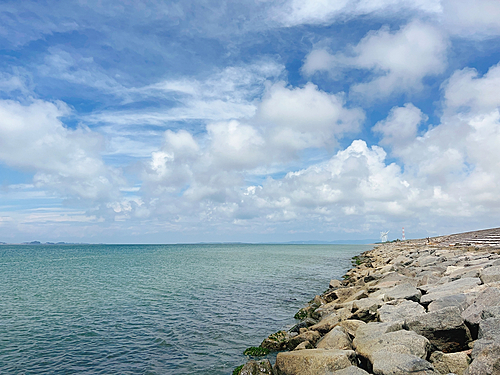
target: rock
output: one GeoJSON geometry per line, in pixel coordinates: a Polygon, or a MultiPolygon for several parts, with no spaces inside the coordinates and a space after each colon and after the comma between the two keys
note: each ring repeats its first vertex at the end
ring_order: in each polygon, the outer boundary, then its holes
{"type": "Polygon", "coordinates": [[[342,285],[340,281],[335,279],[333,279],[330,281],[329,288],[333,289],[334,288],[340,288],[342,285]]]}
{"type": "Polygon", "coordinates": [[[357,319],[363,321],[367,323],[369,322],[376,321],[377,317],[377,311],[380,306],[382,306],[382,301],[377,298],[365,298],[360,300],[354,301],[352,306],[353,312],[351,319],[357,319]]]}
{"type": "Polygon", "coordinates": [[[500,375],[500,342],[493,342],[486,347],[485,347],[476,355],[466,371],[465,370],[464,375],[500,375]]]}
{"type": "Polygon", "coordinates": [[[378,315],[378,320],[381,322],[393,322],[404,321],[407,317],[411,316],[425,313],[425,309],[419,304],[415,302],[408,300],[402,300],[401,302],[394,304],[387,304],[378,309],[377,313],[378,315]]]}
{"type": "Polygon", "coordinates": [[[490,283],[493,282],[500,281],[500,266],[494,266],[486,268],[485,268],[481,271],[480,276],[480,278],[484,284],[490,283]]]}
{"type": "Polygon", "coordinates": [[[329,315],[324,317],[320,322],[308,328],[311,330],[317,331],[322,334],[325,334],[335,327],[341,320],[340,316],[335,313],[333,313],[329,315]]]}
{"type": "Polygon", "coordinates": [[[352,295],[343,302],[349,302],[358,300],[369,297],[368,296],[368,294],[367,290],[362,289],[352,295]]]}
{"type": "Polygon", "coordinates": [[[415,288],[411,283],[405,283],[391,288],[385,292],[385,296],[384,300],[387,301],[398,299],[404,299],[411,300],[415,302],[419,302],[422,295],[421,291],[415,288]]]}
{"type": "Polygon", "coordinates": [[[351,366],[341,370],[335,371],[331,374],[335,375],[369,375],[369,373],[362,369],[358,367],[354,366],[351,366]]]}
{"type": "Polygon", "coordinates": [[[288,350],[292,350],[301,343],[307,341],[311,343],[313,346],[321,337],[321,335],[316,331],[309,330],[302,333],[296,336],[290,338],[287,343],[286,346],[288,350]]]}
{"type": "Polygon", "coordinates": [[[412,331],[401,330],[393,332],[385,333],[381,335],[373,335],[365,336],[359,335],[355,338],[354,343],[357,353],[371,361],[373,364],[373,353],[380,351],[384,351],[394,353],[399,353],[410,354],[422,358],[426,358],[430,345],[429,340],[424,337],[419,335],[412,331]]]}
{"type": "Polygon", "coordinates": [[[464,293],[459,294],[451,295],[439,298],[430,303],[427,308],[428,312],[432,312],[435,311],[440,310],[446,307],[454,307],[454,306],[458,307],[461,311],[465,310],[468,306],[467,297],[464,293]]]}
{"type": "Polygon", "coordinates": [[[446,374],[453,373],[457,375],[462,375],[468,367],[470,362],[470,359],[466,352],[448,353],[444,353],[439,351],[435,351],[430,357],[430,361],[438,372],[442,374],[446,374]]]}
{"type": "Polygon", "coordinates": [[[440,375],[434,368],[431,363],[417,356],[409,354],[403,354],[391,355],[394,354],[385,350],[381,350],[373,354],[373,373],[379,375],[401,375],[405,374],[418,375],[440,375]]]}
{"type": "Polygon", "coordinates": [[[277,354],[275,369],[277,375],[326,375],[332,372],[346,368],[356,364],[356,355],[354,351],[350,350],[339,350],[333,349],[329,350],[321,349],[307,349],[298,351],[286,352],[281,352],[277,354]]]}
{"type": "Polygon", "coordinates": [[[467,343],[472,339],[468,328],[465,324],[464,320],[461,316],[461,310],[457,307],[448,307],[440,310],[428,313],[417,315],[410,317],[405,321],[405,325],[411,330],[427,338],[437,349],[446,353],[459,351],[466,348],[467,343]]]}
{"type": "Polygon", "coordinates": [[[340,326],[336,326],[319,341],[316,346],[318,348],[330,349],[353,350],[352,342],[345,329],[340,326]]]}
{"type": "Polygon", "coordinates": [[[298,345],[292,350],[299,350],[310,349],[314,349],[314,347],[309,341],[305,341],[303,342],[302,342],[298,345]]]}
{"type": "Polygon", "coordinates": [[[291,337],[291,336],[288,332],[284,331],[279,331],[269,336],[262,342],[260,346],[264,348],[266,348],[272,351],[280,351],[285,349],[287,345],[288,341],[291,337]]]}
{"type": "Polygon", "coordinates": [[[491,306],[495,306],[500,305],[500,290],[496,288],[489,287],[479,293],[468,308],[463,311],[462,316],[465,320],[471,324],[478,324],[481,319],[482,314],[485,308],[491,306]]]}
{"type": "Polygon", "coordinates": [[[359,320],[350,320],[350,319],[341,322],[337,325],[345,329],[348,334],[352,337],[356,336],[357,329],[361,326],[368,324],[364,322],[359,320]]]}
{"type": "Polygon", "coordinates": [[[493,340],[500,341],[500,318],[489,318],[481,321],[479,323],[478,338],[480,339],[493,340]]]}
{"type": "Polygon", "coordinates": [[[251,360],[246,363],[240,371],[239,375],[274,375],[271,363],[268,359],[258,361],[251,360]]]}
{"type": "Polygon", "coordinates": [[[455,281],[453,281],[440,285],[434,285],[427,289],[427,294],[423,295],[421,299],[420,298],[420,303],[424,304],[428,304],[437,299],[447,296],[463,293],[471,290],[475,288],[482,283],[479,278],[462,278],[455,281]]]}
{"type": "Polygon", "coordinates": [[[496,305],[498,306],[490,306],[485,308],[482,313],[481,317],[482,319],[493,318],[500,318],[500,305],[496,305]]]}
{"type": "Polygon", "coordinates": [[[294,326],[288,331],[290,332],[294,332],[299,333],[300,329],[309,327],[319,322],[311,318],[307,318],[302,321],[294,326]]]}

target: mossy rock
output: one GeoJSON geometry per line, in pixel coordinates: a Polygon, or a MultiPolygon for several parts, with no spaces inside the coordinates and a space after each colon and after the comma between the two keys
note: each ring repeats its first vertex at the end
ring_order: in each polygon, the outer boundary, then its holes
{"type": "Polygon", "coordinates": [[[241,365],[237,367],[233,370],[232,375],[239,375],[241,371],[244,366],[245,365],[241,365]]]}
{"type": "Polygon", "coordinates": [[[270,353],[270,351],[268,348],[260,347],[249,347],[242,353],[245,355],[247,355],[253,357],[259,357],[264,356],[270,353]]]}
{"type": "Polygon", "coordinates": [[[290,335],[288,332],[284,331],[279,331],[269,336],[261,343],[260,347],[269,349],[271,351],[280,351],[285,349],[288,341],[290,339],[290,335]]]}

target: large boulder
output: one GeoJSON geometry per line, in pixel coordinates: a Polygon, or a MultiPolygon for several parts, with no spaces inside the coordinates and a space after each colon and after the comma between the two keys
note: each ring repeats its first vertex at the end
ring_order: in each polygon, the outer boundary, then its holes
{"type": "Polygon", "coordinates": [[[430,287],[426,288],[427,294],[423,295],[421,299],[420,298],[420,303],[424,304],[428,304],[437,299],[443,297],[463,293],[472,290],[482,283],[479,278],[462,278],[457,280],[442,284],[437,284],[430,287]]]}
{"type": "Polygon", "coordinates": [[[467,344],[471,341],[471,336],[469,330],[461,316],[461,310],[457,307],[449,307],[436,311],[413,316],[408,318],[405,322],[406,326],[411,330],[425,337],[439,350],[446,353],[459,351],[467,348],[467,344]]]}
{"type": "Polygon", "coordinates": [[[432,312],[435,311],[440,310],[446,307],[453,307],[455,306],[460,308],[460,310],[465,310],[468,306],[468,299],[466,295],[462,293],[459,294],[451,295],[439,298],[430,303],[427,308],[428,312],[432,312]]]}
{"type": "Polygon", "coordinates": [[[430,361],[438,372],[442,374],[447,374],[452,373],[458,375],[462,375],[468,367],[470,362],[470,359],[466,352],[444,353],[436,350],[430,357],[430,361]]]}
{"type": "Polygon", "coordinates": [[[347,333],[345,329],[340,326],[337,326],[328,333],[318,342],[316,346],[317,348],[332,349],[351,350],[353,349],[352,345],[352,341],[347,333]]]}
{"type": "Polygon", "coordinates": [[[359,320],[349,319],[339,323],[338,326],[339,326],[345,329],[348,334],[352,337],[355,337],[357,331],[360,326],[363,326],[368,324],[364,322],[359,320]]]}
{"type": "Polygon", "coordinates": [[[346,368],[356,364],[356,353],[351,350],[339,350],[333,349],[329,350],[321,349],[307,349],[296,351],[278,353],[276,360],[275,369],[277,375],[327,375],[334,371],[346,368]]]}
{"type": "Polygon", "coordinates": [[[410,300],[415,302],[419,302],[422,295],[421,291],[416,288],[410,283],[403,283],[405,284],[398,285],[389,289],[385,292],[385,296],[384,300],[387,301],[399,299],[405,299],[410,300]]]}
{"type": "Polygon", "coordinates": [[[470,306],[469,306],[463,311],[462,316],[465,320],[471,324],[478,324],[482,317],[482,313],[487,307],[500,305],[500,290],[496,288],[492,287],[488,287],[479,293],[477,295],[470,306]]]}
{"type": "Polygon", "coordinates": [[[379,308],[377,312],[378,316],[378,320],[381,322],[393,322],[404,321],[407,317],[411,316],[425,313],[424,307],[417,303],[409,300],[404,300],[396,302],[395,304],[389,303],[379,308]]]}
{"type": "Polygon", "coordinates": [[[480,276],[480,278],[484,284],[500,281],[500,266],[494,266],[486,268],[485,268],[481,271],[480,276]]]}
{"type": "Polygon", "coordinates": [[[322,318],[320,322],[308,328],[311,330],[317,331],[321,334],[325,334],[327,333],[332,329],[342,320],[341,316],[335,313],[331,313],[331,314],[326,316],[322,318]]]}
{"type": "Polygon", "coordinates": [[[251,360],[246,363],[240,371],[238,375],[274,375],[273,371],[272,366],[269,360],[265,359],[259,361],[251,360]]]}
{"type": "Polygon", "coordinates": [[[316,331],[309,330],[290,338],[287,343],[286,346],[288,350],[292,350],[294,349],[300,344],[307,341],[313,345],[321,338],[321,335],[316,331]]]}
{"type": "Polygon", "coordinates": [[[500,318],[489,318],[480,321],[479,325],[478,338],[480,339],[493,340],[500,341],[500,318]]]}
{"type": "Polygon", "coordinates": [[[464,373],[464,375],[500,375],[500,342],[492,342],[488,345],[483,347],[481,351],[472,357],[474,358],[472,362],[464,373]]]}
{"type": "Polygon", "coordinates": [[[398,354],[392,353],[385,350],[381,350],[373,354],[373,373],[379,375],[402,375],[406,374],[417,375],[440,375],[434,368],[431,363],[415,355],[402,353],[398,354]]]}
{"type": "Polygon", "coordinates": [[[373,364],[373,353],[380,351],[384,351],[394,353],[402,353],[414,355],[421,358],[426,358],[430,345],[429,340],[413,331],[400,330],[393,332],[385,333],[381,335],[373,336],[366,336],[358,335],[354,341],[354,343],[357,353],[371,361],[373,364]]]}

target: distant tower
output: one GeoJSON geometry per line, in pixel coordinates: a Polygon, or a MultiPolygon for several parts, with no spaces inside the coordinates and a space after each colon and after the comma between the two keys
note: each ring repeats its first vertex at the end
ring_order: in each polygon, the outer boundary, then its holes
{"type": "Polygon", "coordinates": [[[388,240],[388,235],[389,231],[385,232],[380,232],[380,236],[381,242],[387,242],[388,240]]]}
{"type": "Polygon", "coordinates": [[[402,241],[405,241],[405,230],[403,226],[402,231],[402,241]]]}

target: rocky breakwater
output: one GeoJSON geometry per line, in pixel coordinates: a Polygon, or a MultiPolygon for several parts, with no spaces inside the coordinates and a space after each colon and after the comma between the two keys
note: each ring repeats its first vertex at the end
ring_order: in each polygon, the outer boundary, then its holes
{"type": "Polygon", "coordinates": [[[356,267],[347,272],[343,281],[332,280],[329,290],[315,298],[295,315],[301,321],[290,330],[277,332],[264,340],[260,347],[279,352],[274,366],[267,360],[249,362],[234,372],[238,374],[306,375],[417,374],[425,375],[438,374],[477,375],[500,374],[500,248],[491,245],[443,244],[443,239],[449,240],[450,236],[430,239],[384,244],[355,258],[356,267]]]}

